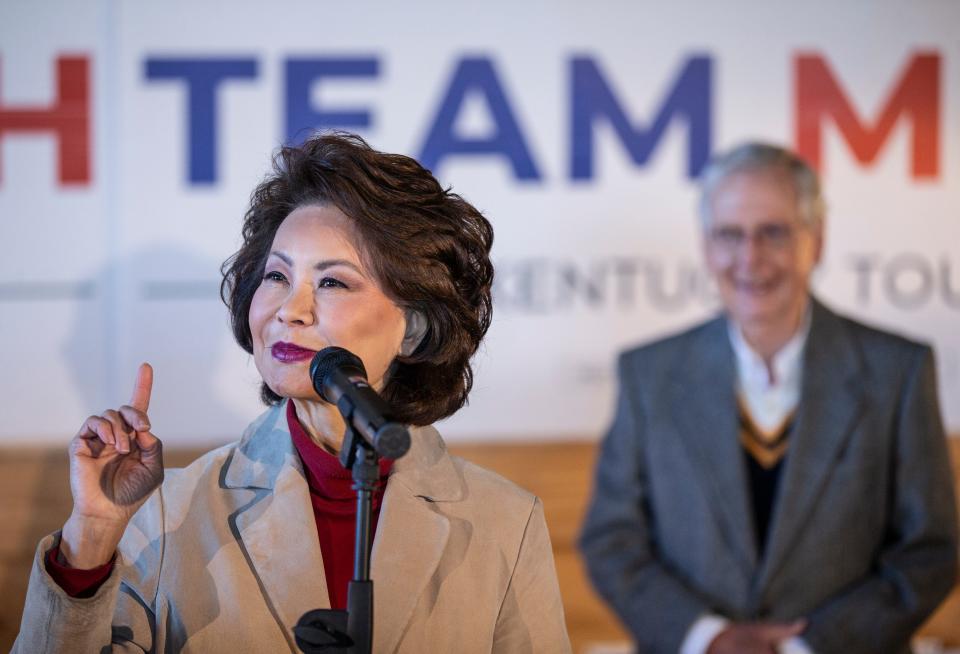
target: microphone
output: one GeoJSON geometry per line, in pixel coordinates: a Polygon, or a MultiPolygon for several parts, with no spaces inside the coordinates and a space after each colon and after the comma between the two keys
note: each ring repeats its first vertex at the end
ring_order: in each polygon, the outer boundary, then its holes
{"type": "Polygon", "coordinates": [[[380,456],[397,460],[409,450],[411,436],[405,426],[391,420],[392,408],[368,385],[364,365],[359,357],[343,348],[332,346],[320,350],[313,358],[309,368],[313,387],[320,397],[336,406],[347,422],[380,456]]]}

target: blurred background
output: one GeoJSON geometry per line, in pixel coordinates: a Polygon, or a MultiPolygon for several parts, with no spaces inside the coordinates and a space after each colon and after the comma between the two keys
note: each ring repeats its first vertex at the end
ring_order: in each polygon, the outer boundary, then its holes
{"type": "MultiPolygon", "coordinates": [[[[410,154],[485,213],[494,226],[496,276],[494,325],[476,361],[476,382],[469,406],[438,427],[456,451],[503,472],[543,496],[554,540],[571,632],[577,651],[618,650],[624,635],[586,587],[572,544],[589,488],[594,446],[613,410],[615,352],[691,324],[717,310],[716,297],[700,261],[696,179],[711,154],[749,138],[794,147],[822,172],[828,205],[826,253],[815,282],[819,297],[835,308],[935,345],[944,418],[951,433],[960,433],[960,4],[949,0],[653,2],[285,2],[0,0],[0,475],[3,491],[0,586],[9,589],[0,612],[0,647],[13,643],[33,545],[62,522],[70,508],[64,447],[85,416],[126,401],[139,361],[150,361],[157,371],[150,419],[177,463],[210,447],[234,439],[262,408],[257,398],[259,379],[251,360],[232,340],[219,295],[219,265],[239,246],[239,229],[250,192],[268,171],[276,148],[324,127],[357,131],[377,149],[410,154]]],[[[935,618],[930,637],[960,647],[960,604],[954,596],[950,614],[935,618]]]]}

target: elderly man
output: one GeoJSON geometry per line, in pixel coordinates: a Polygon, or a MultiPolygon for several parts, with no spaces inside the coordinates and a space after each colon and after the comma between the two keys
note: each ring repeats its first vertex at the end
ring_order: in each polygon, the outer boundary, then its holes
{"type": "Polygon", "coordinates": [[[908,652],[910,636],[950,590],[957,572],[957,526],[951,474],[938,404],[931,348],[834,314],[809,293],[810,276],[822,253],[824,206],[816,173],[790,152],[763,144],[746,144],[713,161],[704,176],[702,210],[705,257],[725,308],[723,315],[682,333],[621,355],[619,406],[598,460],[595,490],[580,542],[593,583],[633,634],[640,652],[735,654],[783,652],[867,654],[908,652]]]}

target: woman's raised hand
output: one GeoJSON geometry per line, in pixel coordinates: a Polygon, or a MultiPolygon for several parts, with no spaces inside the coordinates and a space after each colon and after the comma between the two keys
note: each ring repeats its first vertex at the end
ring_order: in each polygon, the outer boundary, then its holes
{"type": "Polygon", "coordinates": [[[93,568],[110,560],[131,517],[163,480],[162,444],[150,431],[150,423],[147,415],[153,383],[153,369],[145,363],[139,367],[130,404],[87,418],[70,444],[70,470],[73,510],[62,531],[60,552],[69,564],[77,568],[93,568]]]}

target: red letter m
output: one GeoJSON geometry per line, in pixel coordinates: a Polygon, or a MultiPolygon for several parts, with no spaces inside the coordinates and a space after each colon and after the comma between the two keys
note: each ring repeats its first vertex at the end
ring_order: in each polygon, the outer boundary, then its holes
{"type": "Polygon", "coordinates": [[[90,112],[88,58],[84,57],[57,57],[57,96],[50,107],[7,107],[0,105],[0,137],[17,132],[51,132],[57,137],[59,158],[59,182],[66,184],[87,184],[90,180],[89,151],[90,129],[90,112]]]}
{"type": "Polygon", "coordinates": [[[821,168],[822,127],[826,117],[831,117],[860,164],[869,164],[875,159],[900,116],[905,115],[912,124],[912,174],[915,178],[939,176],[939,161],[940,55],[933,53],[919,53],[914,55],[880,112],[879,119],[871,126],[862,123],[823,58],[817,55],[799,55],[795,62],[796,102],[797,117],[795,137],[798,152],[816,167],[821,168]]]}

